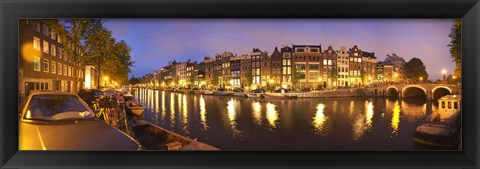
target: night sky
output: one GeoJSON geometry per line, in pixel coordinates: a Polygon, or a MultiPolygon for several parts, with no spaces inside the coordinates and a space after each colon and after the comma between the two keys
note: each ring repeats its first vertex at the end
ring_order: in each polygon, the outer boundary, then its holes
{"type": "Polygon", "coordinates": [[[136,63],[132,70],[132,74],[139,77],[159,69],[174,59],[180,61],[192,60],[203,61],[204,56],[213,56],[224,51],[228,51],[238,55],[250,54],[253,48],[258,48],[262,51],[266,50],[271,54],[276,46],[280,48],[285,45],[316,45],[321,44],[324,51],[330,44],[336,51],[341,46],[351,47],[356,44],[362,50],[375,53],[377,60],[383,61],[387,54],[395,53],[407,61],[414,57],[420,58],[426,66],[429,79],[441,79],[441,69],[445,69],[450,73],[456,66],[451,60],[448,45],[450,41],[448,35],[454,19],[321,19],[191,19],[108,19],[105,25],[112,33],[116,41],[125,40],[132,48],[132,58],[136,63]]]}

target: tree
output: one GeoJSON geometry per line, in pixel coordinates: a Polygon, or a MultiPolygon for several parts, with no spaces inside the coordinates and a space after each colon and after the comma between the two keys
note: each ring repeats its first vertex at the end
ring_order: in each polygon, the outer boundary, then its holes
{"type": "MultiPolygon", "coordinates": [[[[89,59],[89,62],[94,64],[98,73],[97,74],[96,80],[100,83],[100,78],[101,74],[111,76],[111,79],[116,81],[122,84],[126,82],[128,77],[128,73],[130,72],[130,68],[135,63],[131,59],[130,55],[131,49],[126,43],[125,41],[116,42],[116,41],[112,36],[110,31],[103,26],[103,20],[97,19],[92,23],[92,27],[88,33],[88,36],[85,41],[86,54],[89,59]]],[[[100,86],[97,82],[97,88],[100,86]]]]}
{"type": "Polygon", "coordinates": [[[293,67],[294,70],[291,72],[293,72],[293,76],[292,81],[293,85],[297,86],[298,89],[299,87],[299,81],[303,79],[305,79],[305,73],[299,72],[296,71],[296,67],[293,67]]]}
{"type": "MultiPolygon", "coordinates": [[[[64,57],[73,62],[73,70],[78,70],[72,72],[73,77],[78,77],[79,70],[80,70],[88,64],[88,58],[84,56],[84,46],[82,43],[87,37],[93,23],[94,19],[71,19],[63,20],[62,22],[57,19],[50,19],[48,20],[44,20],[49,27],[52,31],[57,33],[57,37],[63,45],[62,53],[64,57]],[[65,24],[61,23],[65,21],[65,24]]],[[[75,78],[73,86],[78,86],[78,78],[75,78]]]]}
{"type": "Polygon", "coordinates": [[[426,68],[422,61],[419,59],[414,57],[405,64],[404,69],[405,76],[412,82],[419,82],[421,77],[423,80],[427,80],[428,79],[428,75],[426,71],[426,68]]]}
{"type": "Polygon", "coordinates": [[[462,58],[461,55],[461,19],[455,19],[453,24],[451,28],[451,32],[450,32],[449,36],[451,39],[450,43],[447,45],[450,49],[450,52],[452,60],[456,64],[456,68],[454,71],[455,76],[459,77],[460,79],[461,75],[462,58]]]}
{"type": "Polygon", "coordinates": [[[129,85],[130,84],[134,85],[140,83],[140,78],[135,78],[135,77],[133,74],[129,81],[129,85]]]}
{"type": "Polygon", "coordinates": [[[248,69],[245,73],[245,76],[246,80],[245,85],[248,85],[252,83],[253,81],[253,75],[251,69],[249,72],[248,69]]]}

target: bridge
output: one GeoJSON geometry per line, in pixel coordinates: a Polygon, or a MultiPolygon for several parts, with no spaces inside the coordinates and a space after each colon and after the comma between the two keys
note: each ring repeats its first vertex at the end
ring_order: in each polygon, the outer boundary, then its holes
{"type": "Polygon", "coordinates": [[[376,96],[396,97],[399,98],[422,97],[428,100],[434,100],[446,95],[451,94],[461,94],[461,87],[457,85],[435,84],[397,84],[395,85],[384,86],[378,87],[372,87],[366,88],[366,95],[375,97],[376,96]]]}

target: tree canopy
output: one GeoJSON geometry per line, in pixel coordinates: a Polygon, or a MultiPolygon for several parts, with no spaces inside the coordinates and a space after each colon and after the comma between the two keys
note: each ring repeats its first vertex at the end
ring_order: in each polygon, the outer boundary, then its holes
{"type": "Polygon", "coordinates": [[[462,55],[461,57],[461,19],[455,19],[453,24],[451,28],[451,32],[450,32],[449,36],[451,39],[450,43],[447,45],[450,49],[450,52],[452,60],[456,64],[456,68],[454,72],[455,75],[461,78],[462,55]]]}
{"type": "Polygon", "coordinates": [[[417,58],[413,57],[415,58],[410,59],[404,66],[405,75],[410,81],[415,82],[425,81],[428,80],[428,75],[426,71],[426,68],[422,61],[418,58],[417,58]]]}

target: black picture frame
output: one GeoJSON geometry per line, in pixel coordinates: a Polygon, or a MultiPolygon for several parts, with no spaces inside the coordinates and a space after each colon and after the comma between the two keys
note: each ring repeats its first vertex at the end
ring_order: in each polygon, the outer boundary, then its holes
{"type": "Polygon", "coordinates": [[[479,168],[479,94],[480,23],[480,4],[478,0],[339,0],[309,0],[295,1],[265,0],[256,1],[250,0],[232,0],[228,1],[206,0],[195,1],[187,0],[176,1],[166,0],[161,1],[109,0],[96,1],[92,0],[81,1],[75,0],[41,0],[37,1],[25,0],[2,0],[0,4],[1,17],[0,46],[1,55],[0,60],[0,167],[6,168],[171,168],[321,168],[479,168]],[[70,18],[82,18],[245,18],[462,18],[463,94],[463,151],[319,151],[294,152],[270,151],[257,152],[251,151],[180,152],[143,151],[139,152],[41,151],[18,151],[18,18],[70,18]]]}

